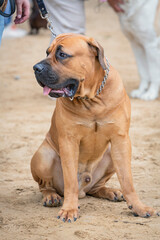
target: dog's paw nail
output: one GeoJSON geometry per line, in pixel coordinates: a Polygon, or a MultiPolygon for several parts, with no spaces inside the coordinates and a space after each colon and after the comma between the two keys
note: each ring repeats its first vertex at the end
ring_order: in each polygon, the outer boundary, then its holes
{"type": "Polygon", "coordinates": [[[72,220],[68,219],[68,222],[71,223],[71,221],[72,220]]]}
{"type": "Polygon", "coordinates": [[[151,215],[148,213],[146,213],[145,218],[149,218],[151,215]]]}
{"type": "Polygon", "coordinates": [[[67,219],[63,218],[62,221],[65,222],[66,220],[67,219]]]}
{"type": "Polygon", "coordinates": [[[57,203],[57,199],[54,199],[54,203],[57,203]]]}
{"type": "Polygon", "coordinates": [[[49,205],[52,205],[52,200],[49,200],[49,205]]]}
{"type": "Polygon", "coordinates": [[[78,206],[78,209],[80,209],[80,206],[78,206]]]}
{"type": "Polygon", "coordinates": [[[61,206],[62,204],[62,200],[60,198],[59,203],[61,206]]]}
{"type": "Polygon", "coordinates": [[[138,217],[138,214],[137,213],[133,213],[134,216],[137,217],[138,217]]]}
{"type": "Polygon", "coordinates": [[[46,202],[45,203],[44,201],[43,206],[47,207],[45,206],[47,205],[46,202]]]}
{"type": "Polygon", "coordinates": [[[57,219],[60,219],[60,216],[57,216],[57,219]]]}
{"type": "Polygon", "coordinates": [[[157,216],[160,216],[160,212],[159,213],[158,211],[157,216]]]}
{"type": "Polygon", "coordinates": [[[131,205],[127,207],[130,209],[132,209],[134,207],[131,205]]]}
{"type": "Polygon", "coordinates": [[[74,221],[78,220],[76,219],[78,218],[74,217],[74,221]]]}

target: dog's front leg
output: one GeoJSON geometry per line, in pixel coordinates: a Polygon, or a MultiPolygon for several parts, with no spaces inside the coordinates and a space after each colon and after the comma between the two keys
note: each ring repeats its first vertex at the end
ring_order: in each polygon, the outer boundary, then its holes
{"type": "Polygon", "coordinates": [[[154,209],[146,206],[140,201],[135,191],[133,184],[131,169],[131,146],[130,139],[128,135],[124,136],[115,136],[111,141],[111,155],[115,168],[118,177],[122,190],[123,194],[129,208],[130,209],[132,210],[134,214],[143,217],[148,217],[155,214],[156,212],[154,209]]]}
{"type": "Polygon", "coordinates": [[[69,221],[67,222],[75,221],[77,221],[76,220],[78,216],[78,181],[77,177],[78,165],[79,150],[79,146],[74,139],[68,137],[64,137],[59,139],[59,148],[62,167],[63,172],[64,184],[64,202],[61,210],[59,213],[58,218],[60,218],[64,221],[69,221]]]}

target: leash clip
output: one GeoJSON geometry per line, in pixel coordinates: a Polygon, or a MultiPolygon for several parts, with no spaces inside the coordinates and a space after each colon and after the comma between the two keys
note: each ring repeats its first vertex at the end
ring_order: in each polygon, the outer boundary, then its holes
{"type": "Polygon", "coordinates": [[[55,31],[54,33],[52,22],[49,17],[49,14],[47,10],[43,1],[44,0],[36,0],[36,1],[38,5],[40,14],[42,19],[46,19],[47,23],[47,27],[51,32],[55,39],[56,36],[55,31]]]}
{"type": "Polygon", "coordinates": [[[56,37],[56,35],[53,29],[52,21],[48,18],[50,17],[47,17],[46,19],[48,23],[47,22],[47,27],[51,32],[54,37],[55,39],[56,37]]]}
{"type": "Polygon", "coordinates": [[[49,17],[49,14],[47,13],[44,15],[43,16],[40,10],[40,14],[42,19],[46,19],[47,23],[47,27],[51,32],[55,39],[56,36],[55,31],[54,33],[52,22],[49,17]]]}

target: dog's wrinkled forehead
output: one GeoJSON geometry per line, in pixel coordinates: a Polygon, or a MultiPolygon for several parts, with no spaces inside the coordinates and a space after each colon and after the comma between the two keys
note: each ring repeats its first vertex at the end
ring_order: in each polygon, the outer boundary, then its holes
{"type": "Polygon", "coordinates": [[[87,37],[81,35],[75,34],[61,34],[55,39],[54,40],[51,45],[47,50],[47,54],[53,53],[54,54],[56,53],[57,49],[62,48],[60,49],[70,55],[76,54],[76,55],[81,53],[85,51],[86,52],[90,51],[88,50],[87,37]]]}
{"type": "Polygon", "coordinates": [[[99,62],[101,66],[104,70],[107,68],[104,59],[104,53],[103,49],[99,43],[92,38],[89,38],[83,35],[75,34],[62,34],[55,38],[51,45],[47,50],[47,55],[52,54],[56,59],[56,54],[57,50],[61,49],[64,53],[68,55],[68,57],[72,56],[92,56],[96,57],[99,62]]]}

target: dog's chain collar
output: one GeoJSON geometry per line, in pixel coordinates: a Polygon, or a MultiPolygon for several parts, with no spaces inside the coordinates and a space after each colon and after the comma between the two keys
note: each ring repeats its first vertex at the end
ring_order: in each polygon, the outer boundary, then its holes
{"type": "MultiPolygon", "coordinates": [[[[107,69],[105,71],[105,75],[103,80],[98,90],[97,91],[95,96],[97,96],[101,93],[103,89],[105,84],[108,77],[109,72],[110,68],[109,62],[107,58],[106,59],[107,65],[107,69]]],[[[86,100],[90,98],[86,97],[88,96],[82,97],[79,96],[75,98],[80,99],[86,100]]],[[[74,97],[71,97],[70,100],[73,101],[74,97]]]]}

